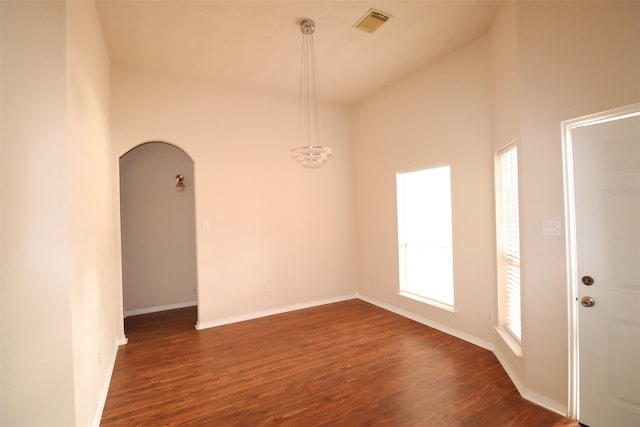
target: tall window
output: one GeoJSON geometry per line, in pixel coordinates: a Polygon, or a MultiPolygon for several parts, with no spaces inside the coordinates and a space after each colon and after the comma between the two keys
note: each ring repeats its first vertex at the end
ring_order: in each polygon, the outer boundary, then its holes
{"type": "Polygon", "coordinates": [[[497,153],[496,172],[497,239],[498,259],[498,289],[500,308],[500,324],[519,342],[521,338],[521,311],[520,288],[520,253],[519,230],[518,181],[517,147],[515,141],[497,153]]]}
{"type": "Polygon", "coordinates": [[[447,309],[452,310],[454,305],[453,273],[450,165],[396,174],[397,190],[400,287],[400,294],[411,298],[447,309]]]}

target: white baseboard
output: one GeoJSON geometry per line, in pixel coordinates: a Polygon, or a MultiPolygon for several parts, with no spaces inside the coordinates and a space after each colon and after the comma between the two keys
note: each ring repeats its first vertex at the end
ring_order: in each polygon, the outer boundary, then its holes
{"type": "Polygon", "coordinates": [[[441,331],[486,349],[492,351],[520,394],[523,398],[542,407],[567,417],[568,410],[567,406],[527,389],[520,378],[506,361],[505,357],[497,349],[494,344],[471,335],[437,323],[423,317],[399,308],[365,296],[357,293],[357,298],[375,305],[382,308],[441,331]]]}
{"type": "Polygon", "coordinates": [[[525,399],[551,411],[555,412],[563,416],[568,416],[568,406],[563,404],[527,389],[519,375],[515,371],[507,359],[497,347],[495,348],[494,354],[505,371],[521,396],[525,399]]]}
{"type": "Polygon", "coordinates": [[[494,354],[501,365],[516,388],[520,395],[524,398],[526,392],[526,388],[523,383],[521,379],[498,348],[494,349],[494,354]]]}
{"type": "MultiPolygon", "coordinates": [[[[356,298],[443,332],[493,352],[501,365],[522,397],[540,406],[564,416],[569,412],[567,406],[527,389],[520,378],[492,343],[456,329],[440,324],[424,317],[400,308],[360,294],[354,294],[314,301],[241,315],[228,317],[204,322],[198,321],[195,327],[200,330],[268,316],[334,303],[356,298]]],[[[106,400],[112,374],[114,368],[118,345],[123,345],[127,343],[127,337],[117,339],[110,366],[94,421],[94,426],[99,426],[106,400]]],[[[129,311],[125,312],[125,317],[135,315],[187,307],[197,305],[196,301],[186,303],[169,305],[129,311]]]]}
{"type": "Polygon", "coordinates": [[[94,417],[93,424],[91,424],[95,427],[99,427],[101,420],[109,389],[111,380],[115,366],[118,351],[118,347],[127,343],[127,338],[123,336],[124,337],[116,337],[112,354],[109,360],[109,363],[105,377],[105,379],[96,410],[94,417]]]}
{"type": "Polygon", "coordinates": [[[198,321],[196,325],[196,329],[200,330],[234,323],[268,316],[293,311],[319,306],[343,301],[356,298],[356,294],[342,296],[314,301],[278,308],[236,316],[233,316],[204,322],[198,321]]]}
{"type": "Polygon", "coordinates": [[[366,296],[361,294],[357,294],[357,298],[370,303],[379,307],[397,314],[415,321],[438,330],[478,346],[493,352],[494,350],[494,344],[469,334],[444,325],[440,324],[422,316],[417,315],[408,311],[366,296]]]}
{"type": "Polygon", "coordinates": [[[532,402],[540,406],[563,416],[568,417],[568,406],[529,390],[527,390],[525,394],[521,394],[523,398],[532,402]]]}
{"type": "Polygon", "coordinates": [[[164,311],[195,306],[197,305],[197,301],[190,301],[186,302],[166,305],[150,307],[125,311],[124,312],[124,317],[146,314],[164,311]]]}

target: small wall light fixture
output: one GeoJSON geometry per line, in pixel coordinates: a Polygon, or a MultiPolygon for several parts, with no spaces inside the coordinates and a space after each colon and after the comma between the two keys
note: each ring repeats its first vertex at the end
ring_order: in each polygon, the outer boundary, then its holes
{"type": "Polygon", "coordinates": [[[183,175],[176,175],[176,180],[175,191],[179,192],[183,192],[185,189],[184,179],[183,175]]]}

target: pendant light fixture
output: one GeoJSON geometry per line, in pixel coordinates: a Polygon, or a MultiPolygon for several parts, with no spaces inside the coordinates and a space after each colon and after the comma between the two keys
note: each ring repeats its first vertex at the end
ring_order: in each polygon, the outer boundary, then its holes
{"type": "Polygon", "coordinates": [[[302,45],[298,128],[298,139],[307,144],[291,150],[291,154],[303,167],[312,168],[320,168],[332,153],[331,148],[320,145],[320,130],[321,104],[319,94],[319,84],[313,39],[313,35],[316,29],[314,21],[310,19],[303,19],[300,23],[300,30],[303,36],[302,45]]]}

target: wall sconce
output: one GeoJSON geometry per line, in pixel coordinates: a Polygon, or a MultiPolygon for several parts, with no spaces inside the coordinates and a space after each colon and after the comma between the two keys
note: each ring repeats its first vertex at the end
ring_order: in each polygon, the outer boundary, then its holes
{"type": "Polygon", "coordinates": [[[184,179],[183,175],[176,175],[176,181],[175,190],[180,193],[184,191],[185,189],[184,179]]]}

